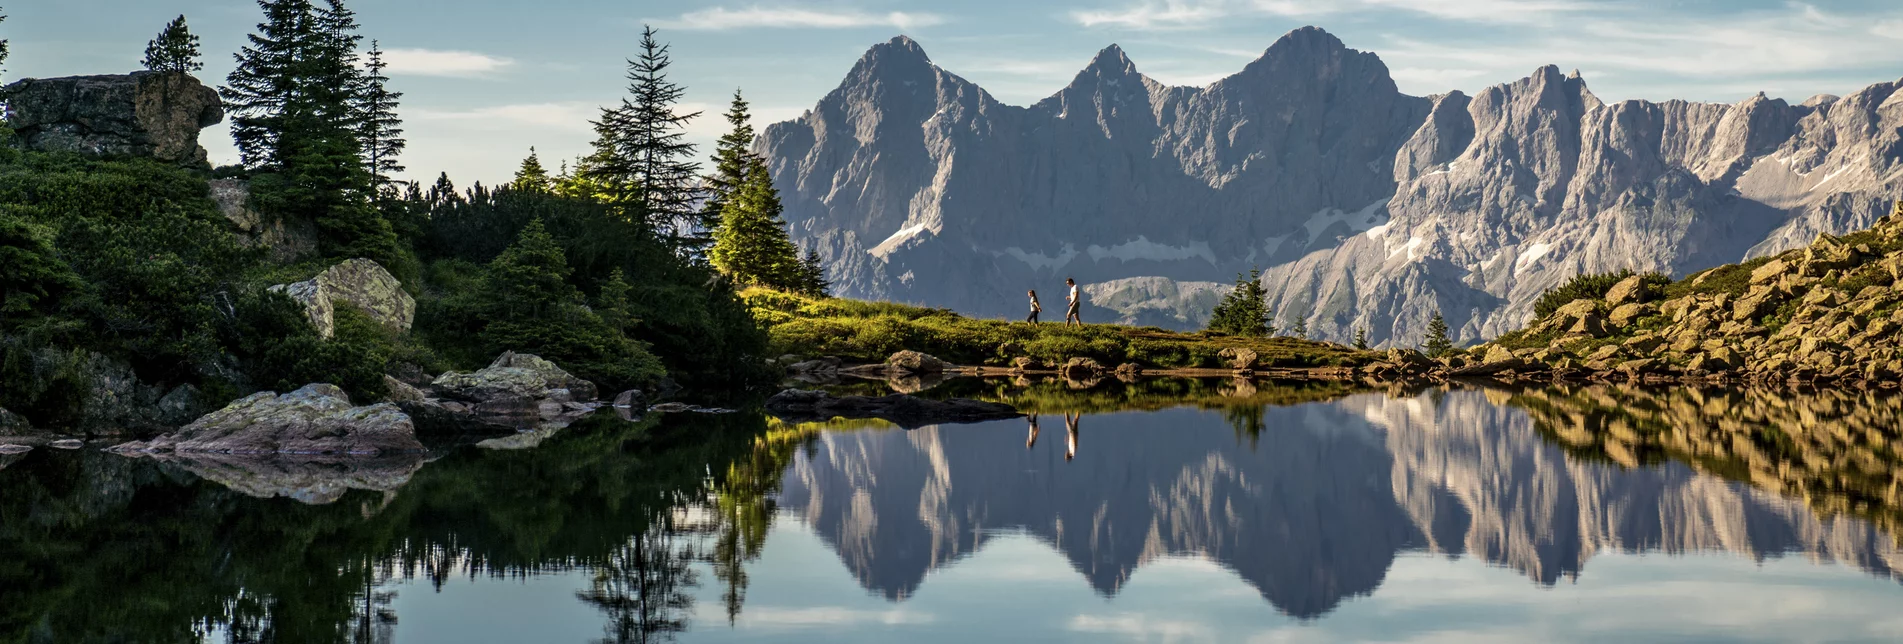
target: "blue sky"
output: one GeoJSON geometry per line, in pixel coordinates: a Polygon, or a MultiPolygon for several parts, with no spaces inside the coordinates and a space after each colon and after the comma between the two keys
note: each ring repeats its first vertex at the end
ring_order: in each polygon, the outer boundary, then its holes
{"type": "MultiPolygon", "coordinates": [[[[1170,84],[1202,85],[1238,70],[1286,31],[1309,24],[1326,28],[1355,48],[1379,53],[1405,92],[1424,95],[1513,81],[1545,63],[1582,71],[1593,90],[1605,100],[1679,98],[1733,103],[1760,91],[1797,102],[1817,93],[1842,94],[1903,75],[1903,2],[1884,0],[1793,2],[1772,0],[1052,0],[691,2],[668,0],[352,0],[368,37],[392,52],[393,89],[403,92],[410,148],[404,159],[416,179],[447,171],[459,183],[505,181],[532,144],[549,164],[581,154],[592,137],[586,122],[624,91],[622,75],[643,23],[654,24],[674,47],[676,80],[689,87],[688,107],[708,110],[691,134],[705,146],[725,127],[717,116],[734,88],[745,89],[763,122],[796,117],[834,87],[866,48],[902,32],[917,39],[940,66],[980,84],[1006,103],[1026,105],[1059,90],[1100,48],[1120,43],[1142,72],[1170,84]]],[[[14,45],[3,79],[122,72],[136,68],[147,40],[171,17],[183,12],[204,43],[207,83],[219,83],[232,66],[231,57],[261,16],[251,0],[0,0],[10,18],[0,30],[14,45]]],[[[204,136],[216,161],[236,158],[222,127],[204,136]]]]}

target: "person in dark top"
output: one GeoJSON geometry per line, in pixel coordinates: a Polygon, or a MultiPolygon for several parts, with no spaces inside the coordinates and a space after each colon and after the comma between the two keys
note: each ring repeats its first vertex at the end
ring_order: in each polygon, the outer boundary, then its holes
{"type": "Polygon", "coordinates": [[[1082,324],[1079,314],[1080,300],[1079,289],[1073,278],[1067,278],[1066,283],[1068,287],[1068,305],[1065,323],[1065,327],[1074,324],[1081,326],[1082,324]]]}
{"type": "Polygon", "coordinates": [[[1035,324],[1039,322],[1038,318],[1041,311],[1041,307],[1035,290],[1027,291],[1029,297],[1030,309],[1030,313],[1026,321],[1029,323],[1035,324]]]}

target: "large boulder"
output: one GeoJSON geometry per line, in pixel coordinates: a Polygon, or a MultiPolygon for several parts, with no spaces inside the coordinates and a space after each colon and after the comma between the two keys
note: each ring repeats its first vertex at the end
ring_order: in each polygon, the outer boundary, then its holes
{"type": "Polygon", "coordinates": [[[216,91],[184,73],[137,72],[125,75],[78,76],[43,79],[25,79],[7,86],[3,92],[8,95],[7,117],[23,145],[36,150],[74,152],[98,156],[131,156],[148,157],[175,164],[207,167],[208,152],[197,143],[200,130],[218,123],[224,118],[223,105],[216,91]]]}
{"type": "Polygon", "coordinates": [[[222,409],[202,417],[173,433],[145,442],[132,442],[113,447],[113,451],[136,452],[211,453],[259,456],[284,454],[305,455],[377,456],[425,451],[416,438],[412,419],[391,403],[356,407],[339,387],[327,384],[313,384],[289,393],[261,392],[239,400],[222,409]]]}
{"type": "Polygon", "coordinates": [[[334,334],[334,310],[338,302],[347,303],[361,310],[380,323],[396,331],[409,331],[414,320],[416,302],[403,288],[399,281],[375,261],[361,258],[348,260],[331,267],[311,280],[271,287],[270,291],[283,292],[304,306],[306,314],[322,337],[329,338],[334,334]]]}
{"type": "Polygon", "coordinates": [[[1249,370],[1256,367],[1259,357],[1257,352],[1247,348],[1226,348],[1220,351],[1219,356],[1230,368],[1237,370],[1249,370]]]}
{"type": "Polygon", "coordinates": [[[400,402],[404,409],[416,417],[426,431],[482,429],[520,429],[562,427],[602,406],[597,401],[598,389],[592,382],[573,376],[553,363],[535,355],[506,352],[485,368],[471,373],[447,372],[428,386],[425,399],[400,402]]]}
{"type": "Polygon", "coordinates": [[[908,395],[895,395],[880,397],[851,396],[835,397],[820,391],[789,389],[771,397],[765,402],[766,411],[788,422],[815,422],[839,418],[857,419],[876,418],[887,420],[907,429],[942,423],[970,423],[1021,417],[1016,409],[1008,405],[964,399],[936,401],[908,395]]]}
{"type": "Polygon", "coordinates": [[[916,351],[905,350],[892,354],[885,363],[888,370],[895,373],[914,374],[932,374],[944,372],[948,365],[938,358],[916,351]]]}

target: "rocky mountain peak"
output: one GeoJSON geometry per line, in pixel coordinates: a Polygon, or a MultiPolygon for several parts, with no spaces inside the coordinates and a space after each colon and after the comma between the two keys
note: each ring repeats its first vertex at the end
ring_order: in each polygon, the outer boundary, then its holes
{"type": "Polygon", "coordinates": [[[1084,73],[1096,72],[1103,75],[1120,74],[1136,74],[1136,69],[1133,63],[1118,45],[1112,44],[1098,53],[1087,67],[1084,73]]]}
{"type": "Polygon", "coordinates": [[[928,82],[934,77],[935,66],[923,48],[911,38],[901,35],[872,47],[862,56],[847,79],[848,85],[855,80],[870,80],[874,79],[895,81],[928,82]]]}

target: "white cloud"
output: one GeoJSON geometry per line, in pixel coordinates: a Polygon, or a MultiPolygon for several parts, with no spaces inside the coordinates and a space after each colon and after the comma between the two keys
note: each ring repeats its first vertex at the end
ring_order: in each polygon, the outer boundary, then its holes
{"type": "Polygon", "coordinates": [[[1106,26],[1136,29],[1158,29],[1179,28],[1204,25],[1234,13],[1239,3],[1225,0],[1166,0],[1159,2],[1147,1],[1120,9],[1100,10],[1079,10],[1071,12],[1072,20],[1086,27],[1106,26]]]}
{"type": "Polygon", "coordinates": [[[407,48],[396,48],[383,51],[383,58],[388,65],[387,73],[402,75],[464,77],[484,75],[499,71],[514,64],[514,60],[472,52],[407,48]]]}
{"type": "Polygon", "coordinates": [[[833,11],[755,5],[744,9],[717,7],[687,13],[674,20],[661,23],[674,28],[692,30],[724,30],[758,28],[807,28],[830,29],[873,27],[890,27],[902,30],[942,24],[945,19],[937,14],[897,12],[878,14],[851,10],[833,11]]]}

